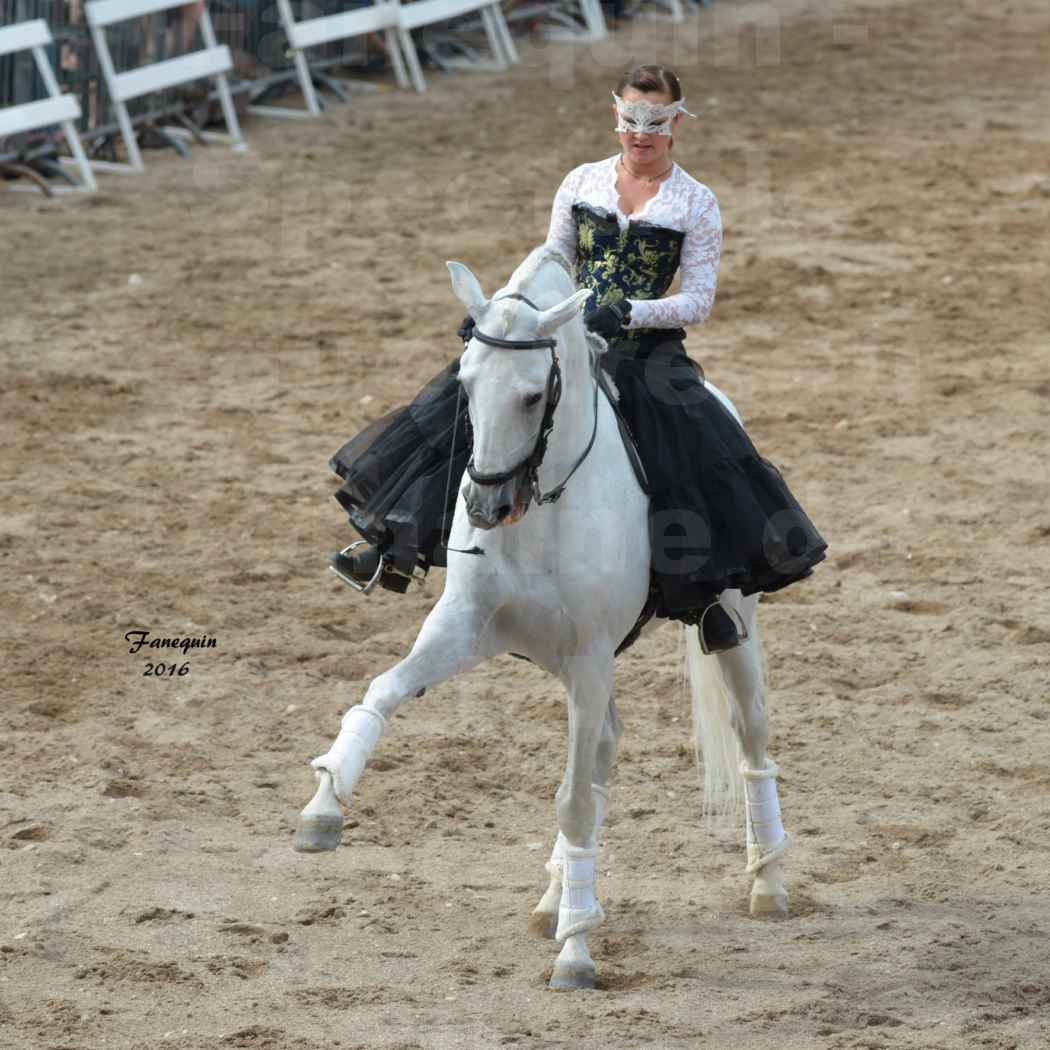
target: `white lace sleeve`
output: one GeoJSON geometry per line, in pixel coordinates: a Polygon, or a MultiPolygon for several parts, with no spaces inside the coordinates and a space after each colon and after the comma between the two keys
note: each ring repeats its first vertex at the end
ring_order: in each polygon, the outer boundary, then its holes
{"type": "Polygon", "coordinates": [[[722,241],[722,230],[719,207],[713,194],[707,191],[692,201],[680,257],[681,287],[678,293],[661,299],[649,300],[631,300],[631,317],[628,328],[674,328],[703,322],[709,314],[714,303],[722,241]]]}
{"type": "Polygon", "coordinates": [[[576,264],[577,231],[571,208],[576,200],[577,188],[582,170],[578,168],[570,172],[563,181],[556,194],[552,208],[550,223],[546,244],[564,255],[572,266],[576,264]]]}

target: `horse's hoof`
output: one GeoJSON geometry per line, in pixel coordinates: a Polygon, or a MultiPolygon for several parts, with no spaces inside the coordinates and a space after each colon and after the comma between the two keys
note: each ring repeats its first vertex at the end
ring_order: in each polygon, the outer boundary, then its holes
{"type": "Polygon", "coordinates": [[[322,815],[318,816],[301,817],[293,843],[293,849],[298,852],[312,853],[337,849],[341,841],[344,822],[342,816],[322,815]]]}
{"type": "Polygon", "coordinates": [[[535,911],[531,912],[528,923],[528,933],[535,937],[548,940],[554,940],[558,921],[558,912],[535,911]]]}
{"type": "Polygon", "coordinates": [[[752,893],[750,900],[750,913],[753,918],[768,918],[779,919],[788,917],[789,912],[787,895],[783,893],[774,894],[752,893]]]}
{"type": "Polygon", "coordinates": [[[596,986],[596,972],[593,965],[588,966],[575,963],[562,964],[556,963],[549,984],[550,988],[556,990],[593,990],[596,986]]]}

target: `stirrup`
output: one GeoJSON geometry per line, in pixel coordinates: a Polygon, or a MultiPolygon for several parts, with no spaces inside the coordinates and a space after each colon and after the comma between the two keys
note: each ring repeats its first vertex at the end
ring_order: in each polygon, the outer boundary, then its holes
{"type": "MultiPolygon", "coordinates": [[[[378,564],[375,572],[371,578],[366,584],[362,584],[342,571],[334,564],[330,563],[328,568],[342,580],[360,593],[367,595],[372,591],[382,576],[385,565],[381,554],[378,559],[378,564]]],[[[367,540],[358,540],[339,551],[340,556],[347,557],[358,547],[369,545],[367,540]]]]}
{"type": "Polygon", "coordinates": [[[732,607],[726,608],[717,599],[702,610],[697,626],[699,644],[704,655],[715,655],[719,652],[728,652],[749,640],[750,635],[740,613],[732,607]],[[724,649],[712,651],[707,647],[704,637],[704,621],[707,615],[714,606],[720,606],[733,622],[737,630],[738,638],[737,644],[724,649]]]}

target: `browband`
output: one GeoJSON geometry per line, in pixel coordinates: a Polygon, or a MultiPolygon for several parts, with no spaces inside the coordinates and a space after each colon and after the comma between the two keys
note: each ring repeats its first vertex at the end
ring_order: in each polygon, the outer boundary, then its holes
{"type": "Polygon", "coordinates": [[[486,335],[475,326],[472,333],[473,337],[487,345],[502,349],[518,350],[533,349],[549,349],[553,350],[556,346],[556,340],[552,339],[526,340],[506,340],[486,335]]]}
{"type": "MultiPolygon", "coordinates": [[[[475,325],[472,335],[484,344],[498,348],[514,350],[539,349],[549,349],[553,351],[557,344],[555,339],[522,340],[506,340],[484,334],[475,325]]],[[[498,301],[504,299],[520,300],[537,312],[541,311],[530,299],[517,293],[511,293],[491,301],[498,301]]]]}

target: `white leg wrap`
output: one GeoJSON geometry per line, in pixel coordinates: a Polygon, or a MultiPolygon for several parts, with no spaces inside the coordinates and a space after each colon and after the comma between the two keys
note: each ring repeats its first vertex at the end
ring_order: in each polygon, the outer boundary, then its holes
{"type": "Polygon", "coordinates": [[[311,764],[315,770],[327,770],[332,776],[337,795],[344,804],[349,804],[351,793],[364,768],[368,758],[385,728],[385,720],[380,713],[357,704],[343,716],[341,730],[331,748],[326,754],[314,759],[311,764]]]}
{"type": "MultiPolygon", "coordinates": [[[[609,795],[608,789],[592,783],[596,811],[594,832],[587,846],[592,847],[597,847],[600,830],[608,807],[609,795]]],[[[544,867],[553,879],[561,879],[564,868],[565,849],[569,845],[563,833],[559,831],[550,859],[544,867]]]]}
{"type": "Polygon", "coordinates": [[[782,857],[791,842],[783,828],[775,779],[779,771],[775,763],[770,761],[763,770],[755,770],[742,763],[740,768],[745,784],[747,819],[747,873],[754,874],[771,862],[782,857]]]}
{"type": "Polygon", "coordinates": [[[596,898],[597,847],[581,848],[566,845],[563,860],[562,894],[559,912],[556,940],[562,944],[569,938],[592,929],[604,920],[604,913],[596,898]]]}

